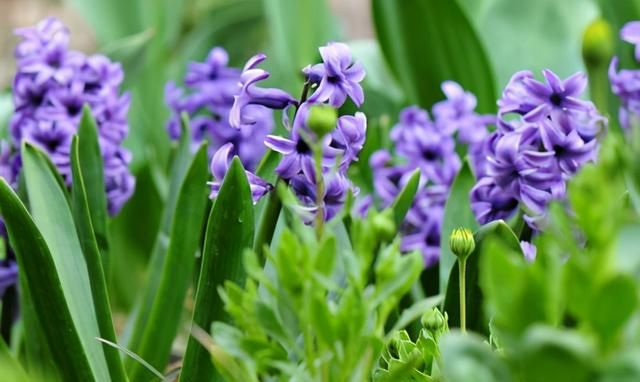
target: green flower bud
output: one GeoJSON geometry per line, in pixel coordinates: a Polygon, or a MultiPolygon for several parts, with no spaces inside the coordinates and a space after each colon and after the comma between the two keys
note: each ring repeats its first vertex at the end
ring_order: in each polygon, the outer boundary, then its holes
{"type": "Polygon", "coordinates": [[[372,220],[372,224],[375,231],[378,236],[381,240],[386,242],[390,241],[395,237],[396,233],[396,227],[393,218],[393,212],[390,208],[379,213],[376,213],[372,220]]]}
{"type": "Polygon", "coordinates": [[[338,115],[336,109],[333,108],[327,105],[315,105],[310,108],[307,120],[307,124],[311,131],[312,131],[320,138],[333,131],[336,127],[338,115]]]}
{"type": "Polygon", "coordinates": [[[449,239],[449,245],[452,252],[455,255],[461,260],[465,260],[475,249],[475,243],[474,239],[473,234],[469,229],[465,228],[457,228],[453,230],[449,239]]]}
{"type": "Polygon", "coordinates": [[[583,37],[582,52],[583,58],[587,66],[595,66],[608,65],[614,53],[614,40],[612,31],[610,26],[604,19],[595,19],[587,28],[584,33],[583,37]]]}
{"type": "Polygon", "coordinates": [[[438,308],[432,308],[432,309],[424,313],[421,319],[421,323],[424,328],[430,332],[437,332],[445,328],[447,324],[447,317],[440,312],[438,308]]]}

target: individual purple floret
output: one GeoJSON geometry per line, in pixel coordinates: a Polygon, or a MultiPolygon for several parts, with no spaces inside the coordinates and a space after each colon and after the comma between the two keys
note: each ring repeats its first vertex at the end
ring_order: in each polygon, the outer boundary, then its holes
{"type": "Polygon", "coordinates": [[[530,262],[534,261],[536,257],[537,253],[537,249],[536,246],[529,242],[524,241],[520,241],[520,246],[524,255],[525,259],[530,262]]]}
{"type": "Polygon", "coordinates": [[[62,175],[67,184],[71,186],[70,149],[72,137],[77,132],[84,104],[90,107],[97,123],[99,140],[105,166],[105,179],[108,207],[110,214],[116,214],[133,193],[135,181],[128,168],[132,156],[121,146],[128,132],[127,114],[130,101],[129,95],[119,93],[123,75],[121,66],[102,55],[88,56],[68,49],[69,30],[56,18],[47,18],[34,27],[17,29],[16,34],[22,38],[15,51],[18,66],[13,85],[15,111],[11,119],[9,128],[14,147],[19,147],[24,140],[37,146],[47,153],[62,175]]]}
{"type": "MultiPolygon", "coordinates": [[[[210,170],[214,177],[214,181],[208,183],[211,187],[210,199],[216,198],[220,189],[224,177],[228,170],[233,157],[233,152],[234,148],[232,143],[227,143],[220,148],[213,156],[210,166],[210,170]]],[[[249,171],[245,171],[250,187],[254,203],[273,189],[273,186],[251,172],[249,171]]]]}
{"type": "Polygon", "coordinates": [[[232,155],[238,155],[246,169],[252,171],[256,168],[265,151],[262,141],[273,128],[273,118],[271,110],[259,105],[249,105],[243,110],[247,118],[254,122],[250,125],[244,125],[234,129],[229,121],[234,99],[240,92],[241,70],[228,66],[228,55],[224,49],[217,47],[211,50],[204,62],[194,62],[189,64],[184,81],[186,89],[180,88],[170,81],[165,88],[165,100],[171,109],[172,114],[167,124],[167,129],[172,139],[177,139],[181,136],[180,113],[184,112],[188,114],[190,120],[193,149],[197,149],[203,140],[208,140],[210,158],[221,147],[227,143],[233,143],[232,155]]]}
{"type": "Polygon", "coordinates": [[[319,48],[323,63],[310,66],[304,69],[305,74],[311,83],[318,83],[318,87],[309,99],[311,102],[326,102],[333,107],[338,108],[342,106],[349,96],[357,106],[361,106],[364,101],[364,94],[360,82],[365,78],[365,72],[362,66],[358,62],[354,63],[350,50],[346,44],[333,42],[319,48]]]}
{"type": "Polygon", "coordinates": [[[636,60],[640,61],[640,21],[631,21],[624,25],[620,32],[620,36],[622,40],[635,45],[635,56],[636,60]]]}
{"type": "Polygon", "coordinates": [[[251,105],[260,105],[272,109],[284,109],[290,106],[298,103],[293,97],[283,90],[276,88],[260,88],[255,84],[266,79],[271,75],[266,71],[256,66],[266,59],[266,55],[259,54],[252,57],[246,64],[242,72],[240,79],[240,89],[238,95],[235,96],[233,105],[230,111],[229,120],[232,127],[239,128],[245,125],[254,125],[257,121],[244,110],[251,105]]]}

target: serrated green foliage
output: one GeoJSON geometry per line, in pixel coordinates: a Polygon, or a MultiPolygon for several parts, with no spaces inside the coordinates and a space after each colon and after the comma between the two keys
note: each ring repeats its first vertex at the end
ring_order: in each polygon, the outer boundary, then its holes
{"type": "MultiPolygon", "coordinates": [[[[208,193],[206,182],[209,176],[207,161],[207,144],[202,144],[187,169],[184,179],[177,196],[176,208],[170,230],[168,247],[161,273],[160,280],[153,304],[144,323],[144,332],[138,348],[133,350],[155,368],[163,370],[168,362],[171,346],[180,326],[186,294],[191,283],[196,257],[201,241],[201,229],[207,209],[208,193]]],[[[132,381],[147,381],[151,376],[148,370],[138,363],[131,360],[128,364],[128,373],[132,381]]]]}
{"type": "MultiPolygon", "coordinates": [[[[254,233],[253,203],[245,172],[239,159],[235,156],[224,179],[219,193],[208,218],[199,279],[195,296],[195,303],[192,324],[208,331],[214,321],[225,321],[225,313],[217,289],[229,280],[241,284],[245,274],[242,264],[242,253],[252,246],[254,233]]],[[[221,377],[214,369],[207,351],[195,338],[190,337],[184,359],[180,380],[185,381],[208,380],[221,377]]]]}
{"type": "Polygon", "coordinates": [[[422,0],[389,1],[383,0],[372,0],[373,21],[380,45],[387,61],[410,101],[426,108],[439,100],[441,82],[448,80],[458,81],[465,89],[471,90],[478,98],[480,111],[489,112],[495,109],[496,94],[492,68],[481,43],[473,27],[456,1],[422,0]]]}
{"type": "MultiPolygon", "coordinates": [[[[418,278],[422,267],[422,257],[417,253],[401,256],[397,240],[386,241],[376,233],[378,229],[373,222],[379,213],[372,211],[365,220],[354,219],[351,234],[353,250],[339,243],[340,239],[335,235],[338,225],[330,224],[321,240],[312,234],[306,234],[304,226],[292,229],[285,228],[278,238],[275,248],[267,252],[268,266],[265,271],[260,267],[255,253],[247,252],[245,256],[245,268],[249,277],[243,287],[229,282],[221,292],[226,310],[232,319],[235,329],[225,324],[214,324],[212,337],[222,355],[212,352],[216,366],[228,377],[237,366],[249,374],[246,380],[251,381],[269,377],[287,381],[292,378],[367,381],[389,334],[385,328],[392,316],[392,311],[418,278]]],[[[432,299],[421,307],[433,306],[438,300],[432,299]]],[[[289,209],[289,202],[285,194],[283,203],[289,209]]]]}

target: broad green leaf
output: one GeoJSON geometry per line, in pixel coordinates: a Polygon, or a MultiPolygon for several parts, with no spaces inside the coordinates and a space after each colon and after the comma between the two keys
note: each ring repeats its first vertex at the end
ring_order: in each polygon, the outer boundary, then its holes
{"type": "MultiPolygon", "coordinates": [[[[99,379],[106,381],[110,380],[100,347],[87,346],[89,341],[95,342],[94,338],[99,335],[94,315],[84,313],[85,320],[79,319],[77,326],[74,320],[77,316],[79,306],[75,298],[86,303],[81,307],[92,306],[88,280],[85,268],[84,279],[85,283],[76,287],[76,291],[69,291],[65,285],[82,280],[82,272],[77,272],[72,280],[68,278],[69,272],[62,271],[58,267],[62,261],[48,247],[43,236],[24,206],[5,181],[0,179],[0,205],[12,246],[15,251],[21,272],[28,287],[29,297],[43,330],[48,349],[64,349],[64,351],[50,351],[63,378],[70,380],[95,381],[99,379]],[[87,354],[86,348],[90,348],[92,355],[87,354]],[[92,316],[94,322],[87,322],[92,316]]],[[[36,167],[31,167],[32,156],[38,154],[30,147],[30,157],[24,157],[25,163],[24,174],[32,178],[37,176],[34,172],[47,173],[48,196],[54,196],[60,209],[66,208],[66,202],[47,166],[36,157],[35,161],[39,162],[36,167]]],[[[65,252],[67,260],[80,263],[80,270],[84,265],[84,259],[77,243],[77,247],[76,259],[65,252]]],[[[67,210],[65,220],[71,221],[71,213],[67,210]]],[[[40,208],[41,204],[36,200],[35,204],[40,208]]]]}
{"type": "Polygon", "coordinates": [[[638,306],[638,295],[636,282],[633,277],[621,274],[609,278],[598,288],[590,303],[590,311],[588,317],[590,323],[605,341],[609,340],[622,329],[623,325],[628,322],[638,306]]]}
{"type": "MultiPolygon", "coordinates": [[[[107,255],[108,244],[107,229],[107,203],[105,191],[104,172],[104,166],[98,139],[98,131],[96,123],[88,106],[85,105],[78,131],[78,136],[82,143],[78,148],[78,163],[82,174],[86,195],[91,224],[95,235],[95,239],[103,257],[107,255]]],[[[102,264],[106,264],[105,258],[102,264]]]]}
{"type": "MultiPolygon", "coordinates": [[[[481,258],[485,250],[484,246],[487,241],[497,240],[509,250],[514,251],[524,258],[521,252],[519,241],[509,226],[504,221],[500,220],[486,224],[473,234],[476,245],[474,252],[468,258],[466,264],[466,296],[467,328],[482,333],[488,333],[483,306],[483,294],[480,288],[480,267],[483,262],[481,258]]],[[[447,286],[444,304],[444,310],[448,314],[450,327],[459,327],[460,323],[459,301],[459,278],[458,263],[456,262],[453,267],[448,278],[449,282],[447,286]]],[[[497,285],[505,285],[503,280],[496,276],[491,279],[497,285]]],[[[504,273],[508,272],[505,266],[504,273]]]]}
{"type": "Polygon", "coordinates": [[[512,380],[507,367],[499,357],[483,339],[474,334],[464,334],[457,331],[453,331],[443,335],[439,342],[440,346],[441,357],[440,361],[443,380],[450,382],[507,382],[512,380]]]}
{"type": "MultiPolygon", "coordinates": [[[[163,370],[168,360],[172,344],[180,325],[180,321],[184,308],[184,300],[191,282],[195,263],[196,253],[199,249],[201,240],[201,229],[207,209],[209,191],[206,182],[209,176],[207,162],[207,145],[202,144],[188,169],[178,195],[175,212],[171,226],[169,246],[163,264],[160,281],[149,315],[134,330],[143,332],[139,347],[133,351],[158,370],[163,370]]],[[[126,363],[131,381],[147,381],[151,376],[148,370],[138,363],[131,361],[126,363]]]]}
{"type": "MultiPolygon", "coordinates": [[[[252,246],[254,230],[253,204],[250,190],[243,167],[239,159],[235,157],[225,177],[208,219],[199,281],[196,293],[193,320],[193,325],[208,329],[214,321],[226,320],[222,301],[217,290],[227,279],[241,285],[244,278],[243,259],[243,251],[252,246]]],[[[211,380],[215,374],[209,353],[195,338],[190,337],[183,363],[180,381],[190,381],[211,380]]]]}
{"type": "MultiPolygon", "coordinates": [[[[457,0],[474,26],[494,67],[498,87],[505,86],[514,73],[521,70],[533,70],[538,76],[545,67],[565,77],[583,69],[580,47],[583,32],[587,25],[599,14],[594,0],[538,0],[534,1],[520,0],[457,0]]],[[[614,0],[622,3],[629,0],[614,0]]],[[[601,0],[606,3],[611,0],[601,0]]]]}
{"type": "MultiPolygon", "coordinates": [[[[116,337],[111,315],[111,310],[102,262],[103,261],[93,228],[88,196],[85,185],[86,183],[81,163],[80,136],[74,136],[71,147],[71,161],[73,182],[72,193],[72,209],[78,235],[86,263],[88,275],[90,282],[96,318],[101,338],[115,342],[116,337]]],[[[126,380],[122,362],[116,350],[106,346],[103,350],[112,380],[126,380]]],[[[104,195],[103,187],[99,192],[104,195]]],[[[86,148],[87,143],[82,141],[86,148]]],[[[97,145],[97,140],[93,142],[97,145]]],[[[92,167],[88,166],[90,171],[92,167]]]]}
{"type": "Polygon", "coordinates": [[[408,96],[408,100],[428,109],[441,98],[440,86],[443,81],[455,80],[478,97],[479,111],[490,112],[495,110],[496,91],[492,68],[481,43],[471,24],[456,1],[426,0],[406,0],[400,1],[372,0],[372,5],[374,24],[380,45],[388,63],[408,96]]]}
{"type": "Polygon", "coordinates": [[[147,279],[142,293],[140,294],[134,310],[129,320],[128,329],[123,336],[123,340],[129,349],[138,349],[144,333],[147,320],[158,291],[170,239],[170,232],[176,211],[180,189],[184,183],[188,168],[193,160],[193,154],[191,150],[191,135],[189,127],[189,122],[186,115],[182,115],[181,124],[181,136],[176,151],[175,158],[172,165],[168,195],[163,207],[161,224],[154,243],[150,260],[147,269],[147,279]]]}
{"type": "Polygon", "coordinates": [[[308,65],[317,63],[316,57],[320,57],[317,48],[338,37],[337,29],[326,0],[262,0],[268,25],[273,53],[271,63],[267,63],[279,84],[284,84],[286,89],[297,96],[302,88],[302,79],[301,70],[308,65]]]}
{"type": "Polygon", "coordinates": [[[454,229],[462,227],[475,231],[479,226],[471,209],[470,203],[469,194],[475,183],[475,179],[473,175],[468,161],[465,161],[452,186],[446,203],[442,225],[441,234],[439,269],[439,276],[440,292],[443,293],[447,288],[448,277],[455,262],[456,258],[449,248],[449,237],[454,229]]]}
{"type": "Polygon", "coordinates": [[[9,349],[3,338],[0,335],[0,371],[2,371],[2,377],[12,381],[19,382],[28,382],[27,376],[24,370],[18,361],[14,358],[9,349]]]}
{"type": "Polygon", "coordinates": [[[127,0],[114,0],[106,2],[98,0],[65,0],[64,2],[79,12],[95,32],[99,41],[105,42],[124,37],[139,31],[142,24],[141,3],[136,2],[132,3],[127,0]]]}
{"type": "MultiPolygon", "coordinates": [[[[89,370],[97,380],[109,381],[110,378],[102,346],[95,340],[100,334],[95,312],[86,309],[94,304],[86,262],[84,257],[71,212],[65,199],[65,195],[45,159],[45,155],[33,146],[26,144],[22,147],[23,173],[25,177],[31,212],[34,220],[49,248],[66,302],[76,330],[89,364],[89,370]]],[[[32,298],[36,298],[36,290],[31,288],[32,298]]],[[[54,357],[56,352],[53,347],[54,357]]]]}
{"type": "Polygon", "coordinates": [[[417,168],[411,176],[409,180],[396,198],[392,206],[391,207],[393,211],[394,222],[397,228],[400,226],[412,205],[420,183],[420,172],[417,168]]]}
{"type": "Polygon", "coordinates": [[[594,347],[588,338],[583,337],[577,332],[539,325],[534,325],[524,335],[518,353],[520,374],[526,376],[525,381],[540,382],[553,380],[571,382],[591,381],[596,360],[594,347]]]}

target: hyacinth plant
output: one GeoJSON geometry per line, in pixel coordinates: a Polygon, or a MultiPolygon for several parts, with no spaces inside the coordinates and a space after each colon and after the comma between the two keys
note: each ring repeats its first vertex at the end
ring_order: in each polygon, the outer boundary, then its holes
{"type": "Polygon", "coordinates": [[[200,8],[177,9],[161,3],[140,5],[141,15],[113,10],[130,8],[123,0],[113,0],[108,6],[79,8],[94,23],[105,54],[89,55],[69,48],[70,32],[57,18],[48,18],[32,27],[18,28],[10,111],[0,129],[0,380],[27,381],[631,381],[640,379],[638,227],[640,220],[640,138],[638,90],[640,21],[623,22],[634,10],[619,2],[601,2],[603,18],[587,26],[582,45],[584,68],[559,60],[529,67],[503,65],[515,56],[495,48],[487,36],[502,23],[481,27],[481,14],[468,2],[371,0],[377,42],[340,42],[325,1],[248,1],[213,6],[217,19],[205,19],[200,8]],[[117,42],[112,39],[131,33],[136,22],[151,28],[117,42]],[[252,41],[251,31],[263,38],[265,24],[270,32],[267,41],[252,41]],[[140,253],[144,253],[144,274],[136,276],[140,253]]]}

